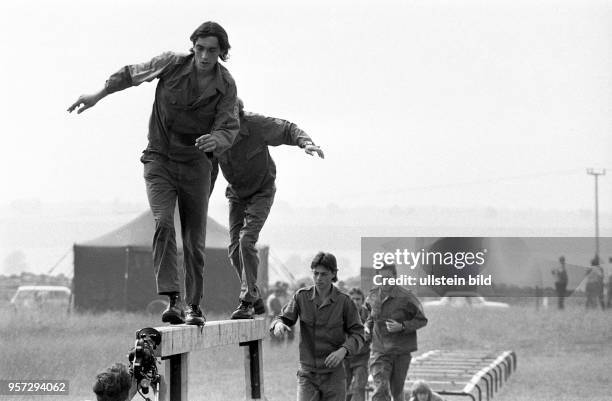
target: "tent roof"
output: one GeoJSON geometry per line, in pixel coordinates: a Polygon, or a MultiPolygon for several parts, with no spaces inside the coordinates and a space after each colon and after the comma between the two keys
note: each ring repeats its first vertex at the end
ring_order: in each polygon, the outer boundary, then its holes
{"type": "MultiPolygon", "coordinates": [[[[145,212],[126,224],[106,234],[94,239],[78,244],[82,246],[117,247],[125,247],[130,246],[151,248],[155,229],[155,223],[151,210],[145,212]]],[[[226,248],[229,242],[229,234],[227,228],[218,223],[209,216],[207,222],[206,248],[226,248]]],[[[180,223],[178,210],[175,210],[175,223],[177,247],[180,251],[182,248],[182,238],[180,234],[180,223]]]]}

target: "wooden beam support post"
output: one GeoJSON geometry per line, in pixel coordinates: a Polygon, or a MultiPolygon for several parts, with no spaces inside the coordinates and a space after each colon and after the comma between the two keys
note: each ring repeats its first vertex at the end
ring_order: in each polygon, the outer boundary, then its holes
{"type": "Polygon", "coordinates": [[[245,370],[246,396],[246,401],[256,401],[265,400],[264,396],[263,377],[263,357],[262,353],[263,349],[262,344],[262,339],[248,342],[240,343],[240,345],[244,347],[245,358],[244,363],[245,370]]]}
{"type": "Polygon", "coordinates": [[[182,353],[163,358],[161,370],[159,370],[162,377],[160,385],[160,392],[159,401],[188,401],[188,370],[189,362],[188,353],[182,353]]]}
{"type": "Polygon", "coordinates": [[[207,322],[205,326],[181,325],[165,326],[156,328],[161,334],[161,342],[155,350],[155,356],[162,359],[162,365],[159,371],[161,375],[159,401],[188,401],[188,357],[190,352],[199,351],[214,347],[236,344],[244,347],[245,357],[246,401],[265,401],[263,382],[263,372],[262,341],[267,335],[267,326],[263,317],[253,319],[218,321],[207,322]]]}

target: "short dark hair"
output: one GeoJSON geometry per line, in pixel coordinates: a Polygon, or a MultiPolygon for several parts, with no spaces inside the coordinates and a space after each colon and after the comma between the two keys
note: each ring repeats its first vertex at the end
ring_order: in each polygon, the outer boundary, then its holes
{"type": "Polygon", "coordinates": [[[365,301],[365,296],[363,292],[360,288],[355,287],[349,290],[349,295],[353,295],[355,294],[360,295],[365,301]]]}
{"type": "Polygon", "coordinates": [[[334,277],[331,282],[337,282],[337,271],[338,271],[336,259],[334,255],[330,253],[324,252],[320,252],[316,254],[311,264],[311,269],[315,269],[318,266],[322,266],[334,273],[334,277]]]}
{"type": "Polygon", "coordinates": [[[190,40],[194,45],[198,38],[210,37],[211,36],[216,37],[218,40],[221,52],[219,57],[224,61],[227,61],[228,57],[228,53],[231,47],[229,41],[227,33],[222,26],[215,22],[208,21],[203,23],[194,31],[190,37],[190,40]]]}
{"type": "Polygon", "coordinates": [[[124,401],[127,399],[131,385],[131,377],[126,366],[120,363],[116,363],[105,371],[100,373],[96,376],[96,380],[92,388],[97,397],[97,401],[124,401]]]}
{"type": "Polygon", "coordinates": [[[397,270],[396,265],[392,263],[390,264],[385,263],[380,269],[381,271],[384,270],[391,270],[396,277],[397,275],[397,270]]]}

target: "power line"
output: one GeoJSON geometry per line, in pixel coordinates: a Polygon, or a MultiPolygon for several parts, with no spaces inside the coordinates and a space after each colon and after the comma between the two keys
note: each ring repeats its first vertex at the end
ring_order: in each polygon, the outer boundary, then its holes
{"type": "MultiPolygon", "coordinates": [[[[562,176],[582,174],[582,170],[574,169],[570,170],[561,170],[545,172],[527,174],[511,176],[505,176],[485,179],[468,181],[437,184],[398,188],[397,187],[393,189],[393,193],[416,191],[430,190],[477,185],[496,184],[509,181],[517,181],[552,176],[562,176]]],[[[370,194],[374,191],[371,188],[368,192],[350,193],[355,196],[370,194]]]]}

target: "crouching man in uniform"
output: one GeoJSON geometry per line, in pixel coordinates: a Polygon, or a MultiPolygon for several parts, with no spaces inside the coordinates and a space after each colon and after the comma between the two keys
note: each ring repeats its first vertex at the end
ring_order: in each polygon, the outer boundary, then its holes
{"type": "Polygon", "coordinates": [[[270,330],[274,336],[283,336],[300,318],[300,332],[297,401],[345,401],[346,393],[346,384],[345,371],[342,362],[346,356],[356,354],[364,344],[364,332],[358,310],[347,294],[341,293],[332,283],[337,281],[337,270],[336,258],[331,253],[319,252],[312,261],[311,268],[315,285],[298,290],[284,307],[280,315],[273,321],[270,330]]]}
{"type": "Polygon", "coordinates": [[[374,384],[374,392],[371,401],[404,401],[404,385],[411,360],[411,352],[417,351],[417,337],[416,330],[428,324],[420,302],[411,291],[397,285],[389,285],[385,278],[397,277],[396,265],[386,264],[377,272],[382,276],[384,285],[376,286],[371,290],[366,301],[371,313],[365,324],[366,338],[371,340],[371,355],[369,365],[374,384]]]}
{"type": "Polygon", "coordinates": [[[240,131],[231,148],[220,155],[213,166],[212,181],[213,185],[218,173],[218,165],[228,183],[226,195],[229,201],[229,225],[230,235],[229,258],[242,284],[238,307],[232,314],[231,319],[247,319],[266,312],[260,291],[256,284],[259,261],[257,250],[255,246],[273,203],[276,190],[275,184],[276,166],[268,150],[268,146],[290,145],[302,148],[309,155],[316,153],[319,157],[324,158],[323,151],[313,143],[310,137],[296,125],[290,122],[253,113],[244,112],[243,100],[237,99],[240,123],[240,131]]]}

